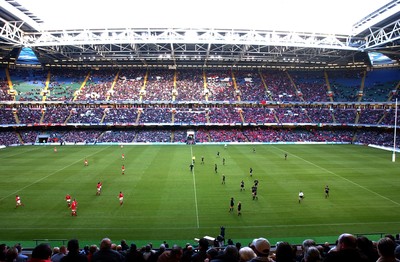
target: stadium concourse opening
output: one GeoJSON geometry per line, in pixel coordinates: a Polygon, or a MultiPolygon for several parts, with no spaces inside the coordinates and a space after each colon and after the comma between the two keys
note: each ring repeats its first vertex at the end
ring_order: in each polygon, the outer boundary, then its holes
{"type": "Polygon", "coordinates": [[[195,131],[193,130],[188,130],[187,133],[187,141],[186,143],[191,145],[194,144],[195,144],[195,131]]]}

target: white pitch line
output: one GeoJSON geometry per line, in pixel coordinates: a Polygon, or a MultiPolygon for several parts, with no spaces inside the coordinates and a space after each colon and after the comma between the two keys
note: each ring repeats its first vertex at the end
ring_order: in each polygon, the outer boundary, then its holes
{"type": "MultiPolygon", "coordinates": [[[[288,228],[311,227],[321,227],[337,226],[341,227],[346,226],[369,225],[396,224],[400,224],[400,221],[393,221],[385,222],[379,221],[377,222],[353,223],[337,223],[315,224],[303,224],[289,225],[285,224],[275,225],[258,225],[250,226],[252,225],[244,226],[231,226],[228,228],[235,229],[240,229],[263,228],[288,228]]],[[[112,230],[148,230],[144,227],[139,228],[139,227],[105,227],[86,227],[82,228],[68,228],[68,230],[112,230]]],[[[56,230],[60,228],[36,227],[13,228],[7,227],[1,230],[35,230],[52,229],[56,230]]],[[[198,227],[161,227],[159,228],[153,227],[153,229],[164,230],[189,230],[198,229],[198,227]]],[[[220,227],[202,227],[202,229],[214,229],[220,227]]]]}
{"type": "MultiPolygon", "coordinates": [[[[300,157],[296,155],[291,155],[293,156],[320,169],[333,175],[344,180],[369,192],[376,195],[393,203],[399,206],[400,206],[400,203],[397,202],[382,195],[363,186],[355,182],[337,174],[329,170],[318,165],[300,157]]],[[[283,152],[287,152],[283,150],[274,146],[273,147],[283,152]]]]}
{"type": "MultiPolygon", "coordinates": [[[[68,165],[51,173],[46,176],[43,177],[28,185],[27,185],[0,199],[0,202],[9,197],[16,194],[17,193],[35,184],[36,184],[45,179],[73,165],[80,161],[83,161],[80,159],[68,165]]],[[[91,156],[96,154],[110,147],[110,146],[104,148],[103,149],[96,152],[87,156],[91,156]]]]}
{"type": "MultiPolygon", "coordinates": [[[[197,228],[200,228],[199,222],[198,205],[197,196],[196,183],[194,169],[195,171],[194,165],[193,167],[192,174],[193,180],[194,194],[195,206],[196,216],[197,224],[197,228]]],[[[191,145],[191,162],[193,158],[193,150],[191,145]]]]}
{"type": "Polygon", "coordinates": [[[0,159],[5,159],[10,157],[14,157],[18,155],[29,153],[33,151],[35,151],[39,149],[40,147],[41,146],[36,147],[32,146],[32,148],[34,149],[23,152],[21,152],[14,154],[6,156],[4,155],[0,157],[0,159]]]}

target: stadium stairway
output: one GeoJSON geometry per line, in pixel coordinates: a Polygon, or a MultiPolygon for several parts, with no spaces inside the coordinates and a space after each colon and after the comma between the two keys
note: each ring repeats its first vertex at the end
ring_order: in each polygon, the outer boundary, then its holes
{"type": "Polygon", "coordinates": [[[19,132],[16,132],[16,134],[20,144],[23,145],[24,143],[24,142],[19,132]]]}
{"type": "Polygon", "coordinates": [[[363,74],[360,87],[358,94],[358,100],[356,101],[360,102],[361,102],[361,101],[363,97],[364,89],[365,85],[366,71],[363,71],[363,74]]]}
{"type": "MultiPolygon", "coordinates": [[[[84,87],[89,79],[91,74],[91,72],[88,72],[88,73],[85,78],[80,87],[74,94],[73,101],[76,101],[78,96],[79,95],[81,91],[84,87]]],[[[67,122],[66,120],[65,124],[67,122]]]]}
{"type": "Polygon", "coordinates": [[[333,98],[334,94],[333,95],[332,90],[331,88],[329,79],[327,71],[324,71],[325,83],[326,81],[327,89],[327,94],[329,98],[330,102],[333,102],[333,98]]]}
{"type": "Polygon", "coordinates": [[[111,86],[107,93],[106,101],[109,101],[114,91],[114,86],[115,86],[118,79],[119,77],[120,71],[119,69],[115,76],[111,86]]]}
{"type": "MultiPolygon", "coordinates": [[[[50,81],[51,75],[50,70],[47,75],[44,89],[41,91],[42,99],[43,102],[45,102],[48,95],[49,95],[49,91],[48,89],[50,81]]],[[[44,114],[43,115],[44,117],[44,114]]]]}
{"type": "Polygon", "coordinates": [[[149,73],[147,69],[145,76],[144,75],[144,80],[143,85],[140,91],[140,95],[139,100],[141,102],[143,101],[143,97],[145,96],[146,91],[146,87],[149,73]]]}
{"type": "Polygon", "coordinates": [[[289,73],[288,71],[285,71],[288,78],[292,85],[295,90],[296,94],[300,99],[303,102],[305,102],[304,97],[303,99],[302,93],[297,87],[293,79],[289,73]]]}

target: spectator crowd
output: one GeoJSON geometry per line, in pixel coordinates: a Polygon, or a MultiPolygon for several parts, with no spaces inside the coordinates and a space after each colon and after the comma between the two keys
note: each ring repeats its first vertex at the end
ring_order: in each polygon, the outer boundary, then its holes
{"type": "Polygon", "coordinates": [[[10,247],[5,244],[0,244],[0,262],[70,262],[156,262],[396,262],[400,261],[400,244],[399,233],[395,236],[388,234],[373,242],[365,236],[357,236],[347,233],[340,234],[335,243],[326,242],[318,244],[312,239],[306,239],[299,245],[291,244],[285,241],[279,241],[273,246],[268,239],[262,237],[253,239],[250,243],[234,243],[232,239],[227,239],[227,243],[222,235],[214,239],[209,237],[199,239],[195,244],[187,243],[182,247],[176,244],[171,246],[165,241],[156,249],[151,242],[139,248],[135,243],[128,244],[126,240],[121,240],[119,244],[114,243],[108,238],[101,239],[99,245],[95,244],[80,247],[78,239],[72,239],[68,241],[67,246],[53,247],[46,243],[42,243],[33,248],[31,252],[24,252],[20,243],[10,247]]]}

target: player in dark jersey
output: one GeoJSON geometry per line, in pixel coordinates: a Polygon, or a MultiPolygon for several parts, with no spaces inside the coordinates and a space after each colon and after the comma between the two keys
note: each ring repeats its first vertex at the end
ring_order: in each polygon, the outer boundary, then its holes
{"type": "Polygon", "coordinates": [[[252,188],[252,198],[253,200],[257,199],[258,201],[257,190],[257,186],[254,185],[252,188]]]}
{"type": "Polygon", "coordinates": [[[239,217],[241,214],[242,205],[240,201],[239,200],[237,207],[237,213],[239,217]]]}
{"type": "Polygon", "coordinates": [[[254,179],[254,186],[257,187],[258,187],[259,180],[258,182],[257,178],[255,181],[254,179]]]}
{"type": "Polygon", "coordinates": [[[250,177],[252,177],[253,171],[252,167],[250,167],[249,174],[250,172],[250,177]]]}
{"type": "Polygon", "coordinates": [[[230,205],[229,212],[233,212],[234,208],[234,199],[232,196],[230,200],[230,205]]]}
{"type": "Polygon", "coordinates": [[[225,175],[222,175],[222,184],[225,184],[225,177],[226,179],[225,175]]]}
{"type": "Polygon", "coordinates": [[[325,190],[325,198],[328,198],[329,196],[329,192],[330,190],[328,185],[326,185],[324,192],[325,190]]]}
{"type": "Polygon", "coordinates": [[[246,190],[245,189],[245,185],[243,179],[240,184],[240,191],[246,190]]]}

